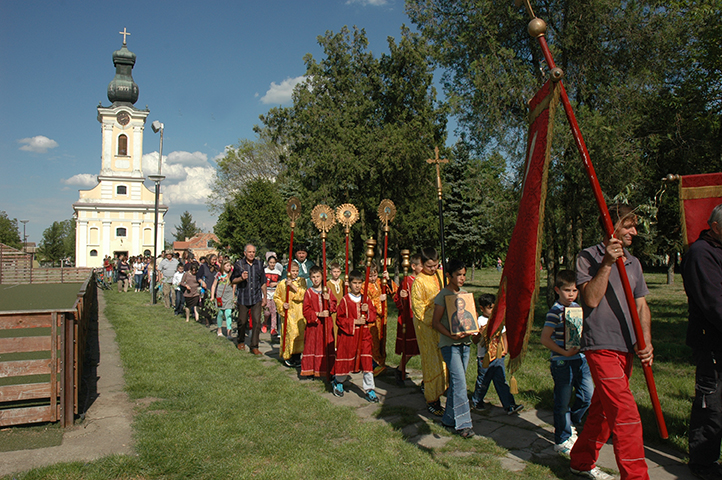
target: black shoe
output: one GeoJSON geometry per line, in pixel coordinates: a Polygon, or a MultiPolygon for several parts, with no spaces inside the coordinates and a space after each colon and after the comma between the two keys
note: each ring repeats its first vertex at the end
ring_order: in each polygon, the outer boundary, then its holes
{"type": "Polygon", "coordinates": [[[405,387],[405,381],[403,372],[400,370],[398,368],[395,372],[395,381],[397,386],[400,387],[405,387]]]}
{"type": "Polygon", "coordinates": [[[470,402],[471,408],[472,410],[476,410],[481,411],[485,410],[485,406],[483,401],[478,404],[474,404],[470,402]]]}
{"type": "Polygon", "coordinates": [[[283,365],[289,368],[295,368],[295,365],[291,362],[288,360],[283,360],[283,365]]]}

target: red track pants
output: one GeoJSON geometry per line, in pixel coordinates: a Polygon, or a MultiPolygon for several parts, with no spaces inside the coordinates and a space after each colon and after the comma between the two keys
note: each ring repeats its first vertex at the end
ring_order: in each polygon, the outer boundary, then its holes
{"type": "Polygon", "coordinates": [[[633,354],[624,352],[609,350],[584,351],[595,384],[595,388],[585,425],[570,454],[571,458],[570,467],[576,470],[587,471],[594,468],[601,448],[612,434],[615,457],[622,480],[633,479],[649,479],[644,450],[642,426],[637,406],[629,386],[629,379],[631,375],[633,354]]]}

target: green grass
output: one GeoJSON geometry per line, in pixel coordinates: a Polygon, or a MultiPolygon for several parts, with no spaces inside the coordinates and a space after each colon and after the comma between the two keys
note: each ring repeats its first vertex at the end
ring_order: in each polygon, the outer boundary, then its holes
{"type": "Polygon", "coordinates": [[[60,309],[72,309],[83,283],[64,283],[62,284],[42,284],[8,285],[4,284],[0,285],[0,311],[29,310],[60,309]]]}
{"type": "MultiPolygon", "coordinates": [[[[180,321],[161,306],[148,306],[146,296],[121,295],[106,291],[106,315],[116,329],[128,393],[141,404],[133,424],[137,456],[112,456],[88,463],[69,463],[33,470],[15,479],[204,478],[367,478],[371,479],[446,478],[532,479],[569,478],[567,461],[552,458],[549,465],[529,464],[521,474],[503,470],[498,459],[507,452],[490,439],[478,437],[468,441],[455,436],[441,449],[427,449],[408,442],[401,429],[417,421],[417,412],[402,406],[381,406],[376,415],[387,422],[363,422],[351,408],[337,406],[320,396],[321,382],[301,383],[287,371],[235,350],[230,342],[220,341],[200,325],[180,321]]],[[[653,342],[656,354],[654,373],[672,444],[686,451],[686,428],[694,382],[689,348],[683,346],[686,323],[686,299],[680,282],[667,287],[664,275],[647,275],[653,321],[653,342]]],[[[548,353],[538,341],[546,310],[543,300],[537,305],[528,353],[520,371],[516,374],[521,392],[516,399],[527,406],[552,410],[552,383],[548,368],[548,353]]],[[[647,442],[660,443],[641,369],[637,366],[631,385],[639,403],[647,442]]],[[[476,279],[466,284],[469,291],[495,293],[500,275],[493,269],[476,272],[476,279]]],[[[396,365],[399,359],[394,353],[396,314],[392,306],[387,343],[388,365],[396,365]]],[[[435,423],[416,424],[420,433],[449,435],[435,423]]],[[[468,385],[473,389],[477,366],[471,361],[467,373],[468,385]]],[[[492,388],[486,399],[499,404],[492,388]]],[[[417,357],[410,362],[410,368],[419,368],[417,357]]]]}
{"type": "Polygon", "coordinates": [[[35,449],[61,445],[62,441],[63,429],[58,422],[55,424],[46,424],[34,426],[29,426],[21,428],[5,428],[0,431],[0,452],[6,452],[32,448],[35,449]]]}
{"type": "MultiPolygon", "coordinates": [[[[400,430],[413,414],[403,408],[379,413],[401,419],[398,423],[361,421],[354,409],[335,405],[319,395],[321,382],[301,383],[289,371],[237,351],[231,343],[220,340],[199,324],[183,322],[160,306],[148,306],[146,296],[123,295],[105,291],[107,303],[106,314],[116,330],[129,396],[144,407],[138,409],[133,426],[137,456],[113,456],[88,463],[67,463],[34,470],[14,478],[30,479],[67,478],[75,479],[138,478],[259,478],[288,479],[309,478],[358,479],[459,478],[480,477],[492,479],[526,478],[537,479],[557,478],[548,467],[530,464],[522,474],[505,471],[497,458],[506,452],[489,439],[464,440],[454,436],[443,450],[429,450],[408,442],[400,430]]],[[[420,428],[439,435],[450,435],[435,424],[425,424],[420,428]]]]}

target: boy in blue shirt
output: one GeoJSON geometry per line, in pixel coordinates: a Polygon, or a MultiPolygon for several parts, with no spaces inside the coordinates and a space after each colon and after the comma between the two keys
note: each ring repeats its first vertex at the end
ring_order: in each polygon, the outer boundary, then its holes
{"type": "Polygon", "coordinates": [[[580,352],[578,347],[565,348],[565,324],[563,316],[566,307],[580,307],[575,301],[578,294],[576,283],[576,272],[569,270],[562,270],[556,276],[554,289],[558,299],[547,314],[545,324],[541,333],[541,343],[551,351],[550,369],[554,384],[554,405],[555,451],[568,455],[577,438],[573,424],[580,424],[589,407],[594,389],[592,378],[585,356],[580,352]],[[575,400],[571,408],[569,407],[573,389],[575,389],[575,400]]]}

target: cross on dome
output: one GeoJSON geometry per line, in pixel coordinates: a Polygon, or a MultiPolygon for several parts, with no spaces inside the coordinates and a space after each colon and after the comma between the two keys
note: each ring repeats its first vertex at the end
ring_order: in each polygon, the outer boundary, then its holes
{"type": "Polygon", "coordinates": [[[122,35],[123,35],[123,45],[126,45],[126,38],[128,35],[132,35],[130,33],[126,31],[126,27],[123,28],[125,29],[121,32],[117,32],[122,35]]]}

